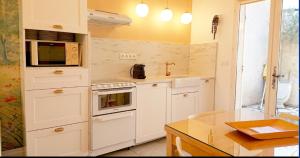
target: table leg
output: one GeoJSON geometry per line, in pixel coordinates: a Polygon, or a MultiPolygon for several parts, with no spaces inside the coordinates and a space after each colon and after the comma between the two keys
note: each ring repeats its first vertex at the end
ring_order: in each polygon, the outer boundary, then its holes
{"type": "Polygon", "coordinates": [[[167,156],[175,156],[175,152],[174,147],[172,143],[173,139],[172,141],[173,137],[173,135],[169,133],[167,133],[167,156]]]}

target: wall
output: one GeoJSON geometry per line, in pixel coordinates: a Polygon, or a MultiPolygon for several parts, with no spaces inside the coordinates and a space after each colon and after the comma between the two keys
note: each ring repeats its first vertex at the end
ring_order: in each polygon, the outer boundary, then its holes
{"type": "Polygon", "coordinates": [[[217,48],[218,46],[216,42],[209,42],[211,43],[194,44],[190,46],[190,51],[189,70],[189,74],[193,75],[197,75],[211,77],[215,77],[216,75],[217,52],[217,48]]]}
{"type": "Polygon", "coordinates": [[[130,78],[129,71],[132,66],[137,63],[146,65],[145,69],[147,78],[161,76],[165,76],[165,62],[174,62],[177,64],[169,68],[173,75],[180,75],[188,73],[189,55],[189,45],[169,43],[155,42],[140,41],[132,40],[125,40],[105,38],[93,38],[92,41],[92,80],[110,79],[123,78],[130,78]],[[119,60],[120,49],[123,52],[137,53],[137,60],[119,60]]]}
{"type": "Polygon", "coordinates": [[[262,2],[244,5],[241,9],[245,9],[245,15],[242,16],[246,18],[245,23],[240,25],[244,25],[245,29],[243,36],[243,45],[244,47],[243,52],[238,52],[243,54],[243,67],[244,65],[242,88],[242,105],[251,105],[260,104],[262,99],[264,87],[264,81],[263,77],[264,65],[267,64],[269,35],[270,2],[266,1],[262,1],[262,2]]]}
{"type": "Polygon", "coordinates": [[[0,0],[0,75],[0,114],[1,126],[2,146],[2,150],[8,150],[16,148],[23,146],[23,138],[22,111],[21,100],[20,77],[20,57],[19,34],[19,27],[18,0],[0,0]]]}
{"type": "Polygon", "coordinates": [[[148,16],[144,18],[141,18],[136,15],[135,10],[136,5],[142,1],[138,0],[88,0],[88,6],[90,9],[94,9],[118,13],[127,15],[132,18],[133,22],[130,26],[112,26],[108,25],[104,26],[98,26],[93,24],[89,26],[91,32],[93,37],[101,37],[119,39],[128,39],[148,41],[170,42],[184,44],[190,44],[190,37],[191,25],[185,25],[180,23],[180,18],[182,13],[186,11],[191,11],[192,0],[169,0],[169,8],[173,9],[174,16],[171,22],[162,22],[160,19],[160,13],[166,6],[166,0],[146,0],[143,2],[147,3],[150,9],[148,16]]]}
{"type": "Polygon", "coordinates": [[[235,108],[234,107],[235,85],[234,80],[234,73],[235,68],[233,64],[236,61],[233,61],[235,55],[233,50],[234,48],[233,42],[235,13],[234,9],[237,2],[237,0],[193,0],[193,19],[198,19],[193,21],[191,31],[191,44],[199,44],[209,42],[213,40],[213,37],[211,33],[211,27],[212,19],[215,14],[220,15],[220,22],[217,33],[216,37],[216,41],[218,44],[218,50],[216,80],[216,110],[223,109],[227,110],[235,108]]]}

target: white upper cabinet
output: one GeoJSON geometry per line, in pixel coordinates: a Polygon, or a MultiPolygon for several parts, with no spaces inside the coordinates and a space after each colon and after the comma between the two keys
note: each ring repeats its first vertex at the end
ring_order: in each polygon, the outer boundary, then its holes
{"type": "Polygon", "coordinates": [[[52,31],[65,32],[80,33],[87,34],[87,0],[22,0],[22,5],[23,25],[25,29],[45,30],[52,31]]]}

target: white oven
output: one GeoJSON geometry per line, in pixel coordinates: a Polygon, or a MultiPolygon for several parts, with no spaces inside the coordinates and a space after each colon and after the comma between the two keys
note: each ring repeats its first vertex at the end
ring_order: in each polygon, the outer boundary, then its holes
{"type": "Polygon", "coordinates": [[[126,87],[124,88],[103,89],[97,90],[93,90],[92,102],[92,110],[93,116],[95,116],[112,113],[120,112],[125,111],[132,110],[136,109],[136,88],[134,87],[126,87]]]}
{"type": "Polygon", "coordinates": [[[129,147],[135,145],[135,136],[136,114],[136,84],[129,82],[97,82],[92,85],[92,106],[91,129],[91,140],[90,144],[92,151],[91,156],[96,156],[108,153],[114,151],[129,147]]]}

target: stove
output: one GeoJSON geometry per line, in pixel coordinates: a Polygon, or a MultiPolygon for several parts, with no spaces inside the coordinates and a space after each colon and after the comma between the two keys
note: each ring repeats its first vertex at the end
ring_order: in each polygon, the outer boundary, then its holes
{"type": "Polygon", "coordinates": [[[129,88],[134,87],[137,85],[134,82],[117,80],[100,80],[92,82],[92,90],[103,90],[112,89],[129,88]]]}

